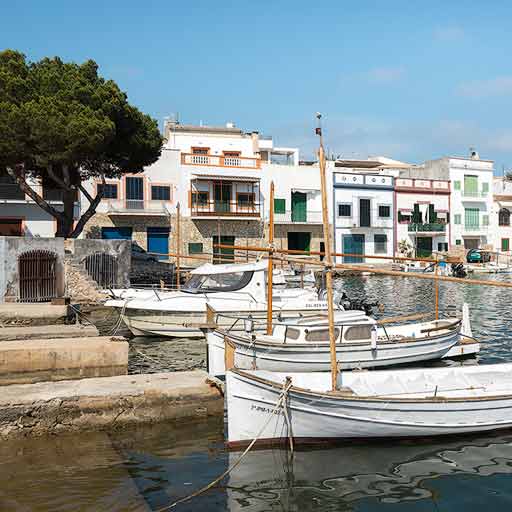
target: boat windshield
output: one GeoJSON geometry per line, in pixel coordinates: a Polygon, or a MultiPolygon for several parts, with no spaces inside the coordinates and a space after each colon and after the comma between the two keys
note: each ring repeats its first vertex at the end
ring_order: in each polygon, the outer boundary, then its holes
{"type": "Polygon", "coordinates": [[[237,291],[247,286],[251,280],[253,275],[253,271],[249,271],[247,272],[241,272],[221,274],[201,275],[192,275],[185,284],[182,289],[182,291],[190,293],[223,292],[237,291]]]}

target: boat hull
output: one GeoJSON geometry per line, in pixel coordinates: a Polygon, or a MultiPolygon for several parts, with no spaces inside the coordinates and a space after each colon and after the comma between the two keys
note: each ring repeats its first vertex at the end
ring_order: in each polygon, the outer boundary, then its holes
{"type": "MultiPolygon", "coordinates": [[[[284,374],[267,379],[254,377],[249,372],[236,371],[227,372],[228,444],[233,447],[246,444],[258,436],[258,442],[268,442],[293,437],[296,441],[317,442],[322,440],[420,437],[461,434],[512,428],[512,397],[510,384],[506,388],[506,393],[496,396],[482,397],[468,391],[472,397],[446,398],[441,388],[438,395],[420,398],[403,398],[333,394],[328,393],[328,375],[324,374],[318,379],[324,387],[323,391],[313,391],[292,387],[286,396],[286,408],[289,426],[283,408],[275,409],[283,388],[284,374]]],[[[442,382],[450,370],[430,370],[442,382]]],[[[374,374],[396,375],[396,372],[368,372],[374,374]]],[[[311,374],[306,377],[311,381],[317,376],[311,374]]],[[[512,366],[508,366],[507,372],[512,375],[512,366]]],[[[357,379],[358,375],[353,375],[351,379],[357,379]]]]}

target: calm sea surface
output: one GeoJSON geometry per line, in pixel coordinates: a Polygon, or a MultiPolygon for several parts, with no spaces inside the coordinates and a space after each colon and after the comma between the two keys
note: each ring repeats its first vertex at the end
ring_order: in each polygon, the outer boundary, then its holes
{"type": "MultiPolygon", "coordinates": [[[[332,448],[298,451],[292,459],[286,451],[278,449],[251,451],[233,473],[214,489],[179,506],[173,510],[287,511],[480,511],[486,506],[494,511],[512,511],[512,431],[500,435],[371,444],[349,445],[332,448]]],[[[217,420],[179,428],[164,425],[111,434],[100,433],[12,442],[0,444],[0,511],[155,511],[207,484],[224,471],[240,454],[224,451],[224,422],[217,420]]],[[[512,325],[512,289],[450,284],[441,284],[441,307],[460,307],[463,302],[469,303],[474,334],[483,343],[479,358],[450,364],[484,364],[512,360],[509,332],[512,325]]],[[[351,295],[381,301],[388,315],[430,310],[434,303],[433,284],[409,278],[351,277],[336,282],[351,295]]],[[[130,369],[131,373],[200,367],[204,365],[204,342],[135,339],[132,343],[130,369]]],[[[512,281],[509,275],[489,278],[512,281]]]]}

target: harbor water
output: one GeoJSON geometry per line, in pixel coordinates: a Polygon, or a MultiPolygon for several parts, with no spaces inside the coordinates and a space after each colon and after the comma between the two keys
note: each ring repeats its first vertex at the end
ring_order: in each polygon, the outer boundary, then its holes
{"type": "MultiPolygon", "coordinates": [[[[234,471],[213,489],[178,506],[173,510],[242,511],[432,511],[479,510],[489,505],[495,512],[512,510],[512,431],[496,434],[444,439],[436,438],[398,442],[360,443],[296,451],[293,457],[284,449],[252,450],[234,471]]],[[[108,434],[102,433],[24,440],[0,444],[0,511],[157,511],[209,483],[239,457],[240,453],[226,451],[223,443],[225,424],[221,419],[184,426],[159,425],[108,434]]],[[[512,289],[442,283],[440,287],[440,313],[466,302],[469,306],[474,336],[483,344],[478,358],[442,364],[486,364],[512,360],[512,345],[509,334],[512,323],[512,289]]],[[[350,276],[337,281],[336,285],[350,296],[382,302],[386,316],[432,310],[435,300],[432,282],[408,278],[350,276]]],[[[203,340],[139,339],[131,340],[130,373],[188,369],[205,366],[205,345],[203,340]]],[[[512,281],[511,276],[488,276],[493,280],[512,281]]],[[[113,319],[104,317],[104,328],[113,319]]]]}

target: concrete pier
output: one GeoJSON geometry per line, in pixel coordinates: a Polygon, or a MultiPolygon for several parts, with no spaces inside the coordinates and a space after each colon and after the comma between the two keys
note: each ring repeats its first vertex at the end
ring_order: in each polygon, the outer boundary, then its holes
{"type": "Polygon", "coordinates": [[[82,338],[94,336],[95,338],[99,335],[96,327],[89,325],[74,324],[72,325],[46,325],[23,327],[8,327],[0,328],[0,342],[21,340],[38,339],[82,338]]]}
{"type": "Polygon", "coordinates": [[[143,375],[129,375],[68,381],[3,386],[0,396],[0,439],[91,430],[110,430],[134,424],[170,421],[191,421],[197,418],[209,416],[223,417],[224,405],[223,394],[204,371],[194,371],[143,375]]]}
{"type": "Polygon", "coordinates": [[[12,324],[19,325],[43,325],[64,323],[69,316],[69,308],[65,305],[57,305],[37,303],[2,303],[0,306],[0,327],[12,324]]]}
{"type": "Polygon", "coordinates": [[[102,377],[127,374],[129,345],[123,338],[99,337],[86,337],[84,338],[64,338],[55,340],[41,339],[22,341],[5,341],[0,344],[0,385],[31,383],[43,381],[54,381],[88,377],[102,377]]]}

